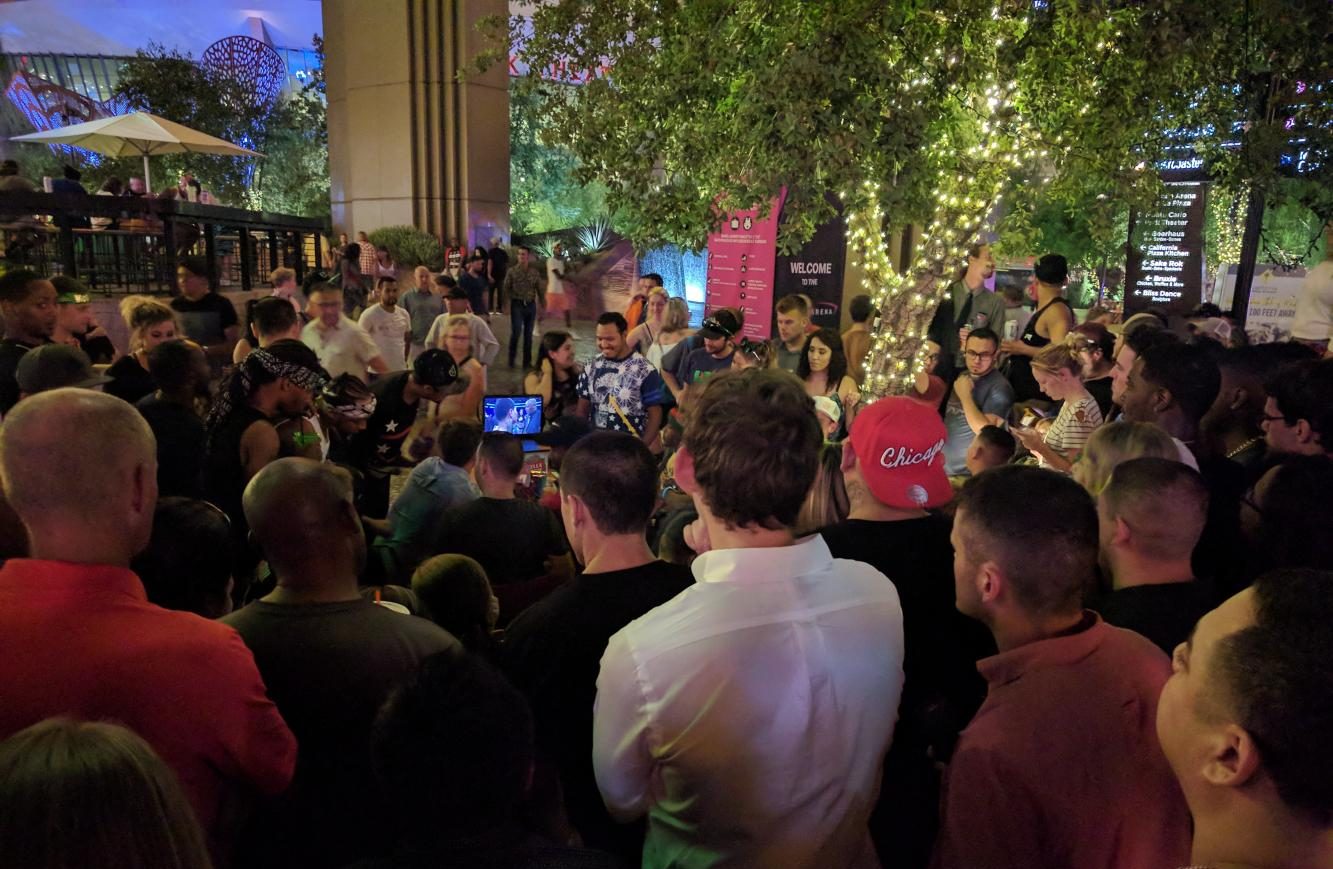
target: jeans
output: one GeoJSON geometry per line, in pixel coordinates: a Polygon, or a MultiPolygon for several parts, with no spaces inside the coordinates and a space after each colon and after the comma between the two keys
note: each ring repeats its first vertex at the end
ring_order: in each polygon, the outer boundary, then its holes
{"type": "Polygon", "coordinates": [[[536,312],[536,301],[511,300],[510,304],[511,326],[511,332],[509,344],[508,360],[510,367],[514,365],[518,342],[521,333],[523,341],[523,362],[524,368],[531,367],[533,330],[536,312]]]}

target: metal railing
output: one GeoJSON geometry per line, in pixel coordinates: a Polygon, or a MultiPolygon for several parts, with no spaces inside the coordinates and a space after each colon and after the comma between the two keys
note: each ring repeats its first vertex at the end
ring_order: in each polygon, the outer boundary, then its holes
{"type": "Polygon", "coordinates": [[[0,194],[0,245],[9,264],[30,267],[49,275],[68,273],[100,293],[174,292],[177,266],[185,256],[204,256],[208,263],[210,285],[215,289],[229,287],[246,291],[267,281],[270,271],[281,266],[294,269],[300,282],[308,270],[321,267],[324,256],[324,239],[330,229],[328,221],[168,199],[30,192],[4,192],[0,194]]]}

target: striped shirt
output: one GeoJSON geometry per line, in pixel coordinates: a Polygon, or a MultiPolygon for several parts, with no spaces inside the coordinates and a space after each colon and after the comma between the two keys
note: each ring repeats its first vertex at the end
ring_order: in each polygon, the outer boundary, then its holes
{"type": "Polygon", "coordinates": [[[1080,398],[1066,400],[1044,439],[1047,445],[1066,457],[1083,449],[1094,430],[1102,424],[1103,418],[1095,398],[1085,390],[1080,398]]]}

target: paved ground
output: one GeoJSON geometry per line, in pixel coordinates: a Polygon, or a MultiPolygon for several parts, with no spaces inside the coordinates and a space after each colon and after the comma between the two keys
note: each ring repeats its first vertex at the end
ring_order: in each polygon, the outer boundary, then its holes
{"type": "MultiPolygon", "coordinates": [[[[516,367],[511,369],[506,365],[510,332],[510,320],[508,314],[491,314],[490,325],[501,346],[496,362],[487,373],[488,391],[493,394],[521,394],[524,372],[522,368],[522,347],[521,338],[517,351],[516,367]]],[[[596,351],[594,338],[595,326],[594,322],[575,319],[572,330],[575,335],[576,357],[582,360],[594,355],[596,351]]],[[[553,316],[547,318],[546,324],[539,324],[534,330],[533,353],[535,357],[544,325],[554,329],[565,329],[563,321],[553,316]]]]}

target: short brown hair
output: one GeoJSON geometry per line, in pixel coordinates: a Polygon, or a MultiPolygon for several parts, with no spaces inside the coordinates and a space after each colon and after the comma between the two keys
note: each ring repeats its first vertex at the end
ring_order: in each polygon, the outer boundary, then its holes
{"type": "Polygon", "coordinates": [[[684,434],[684,446],[694,461],[694,476],[712,513],[732,527],[756,525],[770,530],[794,525],[817,472],[823,436],[813,410],[813,401],[795,375],[775,369],[750,369],[719,374],[710,379],[691,410],[684,434]]]}
{"type": "Polygon", "coordinates": [[[796,313],[803,317],[809,317],[809,305],[804,295],[792,293],[782,297],[776,304],[776,310],[780,313],[796,313]]]}
{"type": "Polygon", "coordinates": [[[1043,348],[1032,360],[1031,366],[1056,375],[1062,370],[1066,370],[1075,375],[1079,375],[1082,370],[1082,365],[1073,349],[1067,343],[1056,343],[1043,348]]]}
{"type": "Polygon", "coordinates": [[[1207,488],[1200,473],[1173,458],[1141,457],[1127,460],[1116,466],[1100,496],[1107,515],[1125,520],[1135,534],[1138,548],[1154,559],[1187,559],[1195,548],[1206,522],[1209,498],[1207,488]]]}
{"type": "Polygon", "coordinates": [[[279,267],[272,271],[269,278],[270,284],[275,287],[280,284],[290,280],[294,281],[297,275],[293,269],[285,267],[279,267]]]}
{"type": "Polygon", "coordinates": [[[1095,579],[1099,540],[1097,511],[1088,493],[1067,476],[1034,466],[1008,465],[985,471],[969,480],[960,493],[956,522],[972,563],[995,562],[1002,569],[1018,603],[1032,614],[1045,615],[1078,612],[1095,579]]]}

